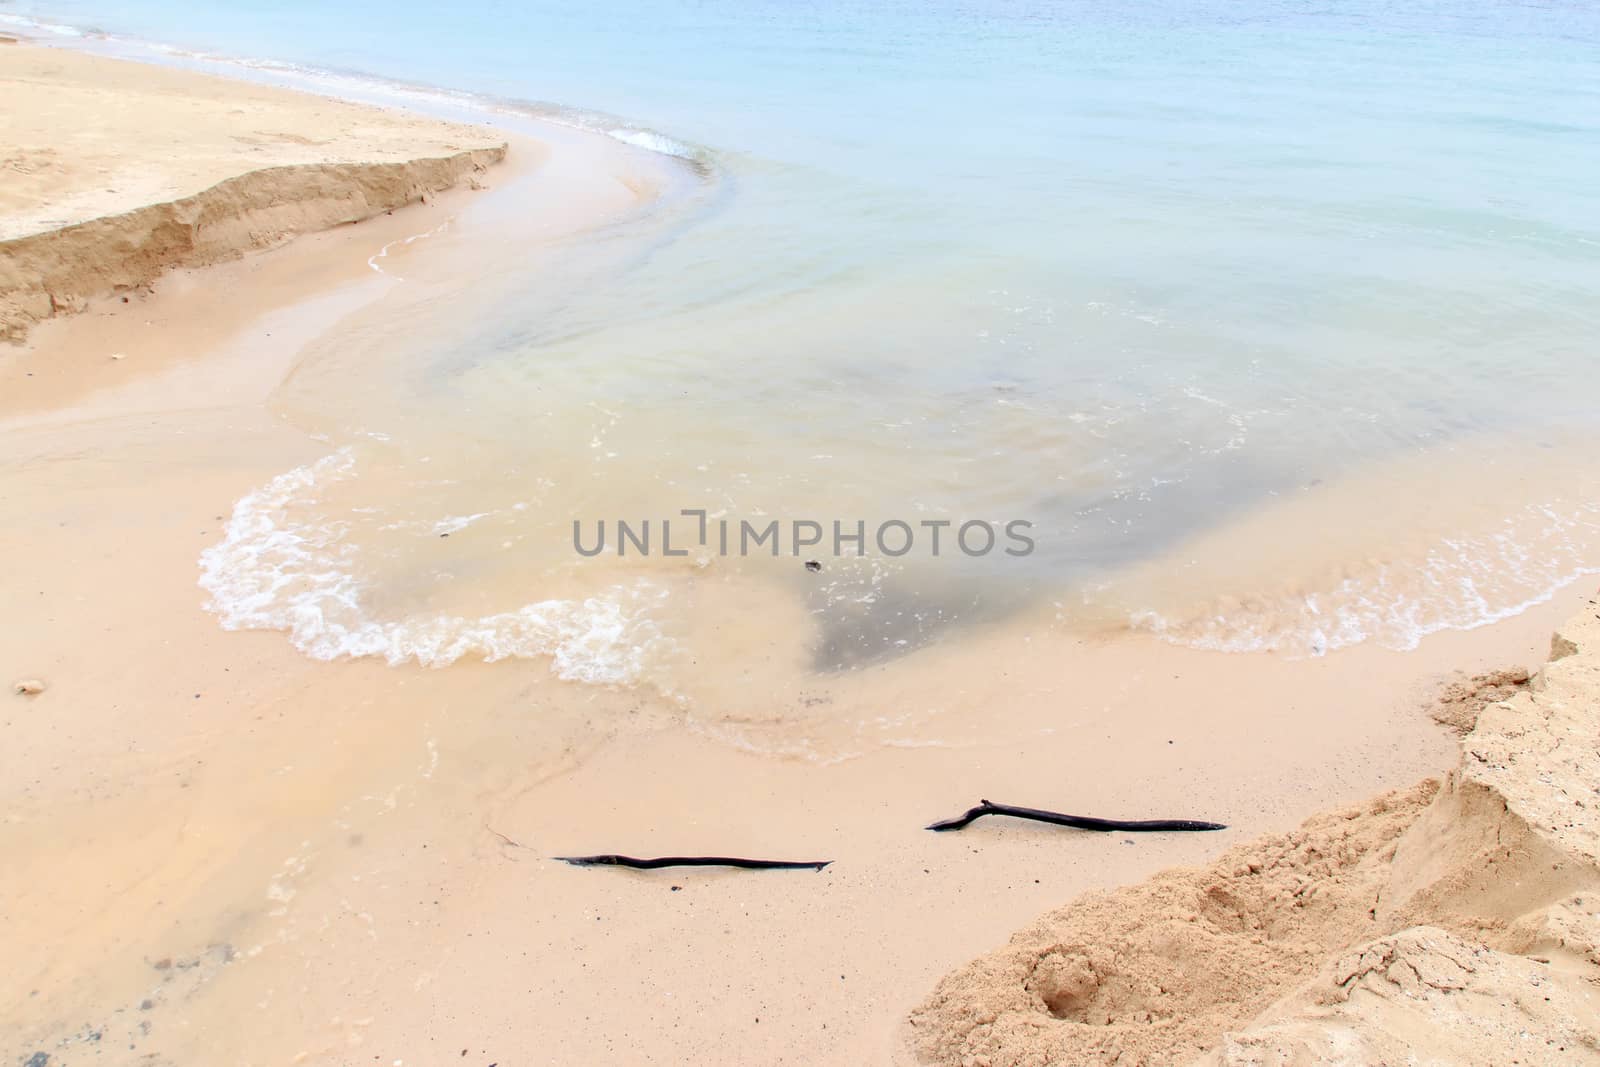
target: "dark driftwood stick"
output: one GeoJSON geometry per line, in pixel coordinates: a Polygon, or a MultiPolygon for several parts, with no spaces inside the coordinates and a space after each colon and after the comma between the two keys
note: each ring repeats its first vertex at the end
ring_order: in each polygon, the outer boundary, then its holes
{"type": "Polygon", "coordinates": [[[1224,824],[1203,821],[1181,820],[1158,820],[1120,821],[1077,816],[1041,810],[992,803],[985,799],[960,817],[931,824],[926,829],[939,832],[959,830],[984,815],[1002,815],[1099,832],[1213,831],[1227,828],[1224,824]]]}
{"type": "Polygon", "coordinates": [[[563,862],[577,866],[619,866],[642,870],[648,870],[680,866],[716,866],[746,869],[811,869],[820,871],[833,861],[781,861],[712,856],[666,857],[643,859],[613,854],[570,857],[553,857],[563,862]]]}

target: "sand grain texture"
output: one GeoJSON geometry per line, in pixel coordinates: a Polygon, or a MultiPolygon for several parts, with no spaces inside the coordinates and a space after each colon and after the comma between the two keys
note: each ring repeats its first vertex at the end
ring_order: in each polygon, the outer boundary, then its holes
{"type": "Polygon", "coordinates": [[[1572,621],[1552,642],[1554,658],[1510,699],[1485,706],[1462,743],[1461,761],[1441,785],[1430,780],[1356,808],[1310,818],[1299,830],[1234,848],[1209,868],[1169,870],[1139,885],[1085,896],[1015,935],[1009,946],[953,972],[909,1018],[908,1040],[923,1062],[971,1065],[1070,1063],[1131,1065],[1200,1062],[1217,1066],[1431,1062],[1474,1064],[1600,1063],[1600,677],[1600,617],[1592,609],[1572,621]]]}
{"type": "Polygon", "coordinates": [[[421,118],[284,90],[60,50],[21,45],[0,52],[0,93],[7,101],[0,123],[0,340],[21,341],[34,323],[112,293],[147,286],[168,269],[206,265],[281,243],[297,235],[369,218],[461,183],[504,157],[507,145],[494,131],[421,118]]]}

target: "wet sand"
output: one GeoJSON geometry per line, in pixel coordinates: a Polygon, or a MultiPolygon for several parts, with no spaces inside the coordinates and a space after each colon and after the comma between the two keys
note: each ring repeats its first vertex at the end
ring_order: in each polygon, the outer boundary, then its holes
{"type": "MultiPolygon", "coordinates": [[[[234,501],[276,475],[327,454],[328,445],[274,407],[308,345],[355,320],[377,332],[424,304],[469,303],[477,280],[461,264],[493,265],[510,242],[521,259],[648,208],[659,176],[614,142],[554,130],[491,171],[484,185],[215,267],[166,275],[155,286],[34,327],[25,346],[0,350],[0,551],[16,563],[0,591],[0,670],[48,688],[4,699],[1,935],[13,963],[0,978],[2,1054],[66,1064],[144,1057],[151,1063],[885,1062],[906,1056],[899,1023],[947,971],[1079,891],[1131,882],[1448,767],[1455,742],[1422,711],[1439,684],[1461,672],[1540,662],[1574,591],[1490,628],[1434,635],[1406,654],[1365,645],[1313,660],[1177,648],[1148,633],[1038,633],[1029,618],[957,635],[889,663],[838,676],[798,672],[786,701],[754,709],[712,699],[691,707],[653,692],[564,683],[540,660],[462,661],[443,669],[305,658],[278,632],[224,632],[196,586],[198,554],[217,541],[234,501]],[[983,798],[1119,818],[1194,817],[1229,823],[1221,834],[1145,837],[1077,834],[988,820],[954,836],[921,830],[983,798]],[[823,873],[577,870],[550,857],[594,852],[742,854],[835,861],[823,873]]],[[[724,639],[762,673],[763,633],[728,624],[724,639]]]]}

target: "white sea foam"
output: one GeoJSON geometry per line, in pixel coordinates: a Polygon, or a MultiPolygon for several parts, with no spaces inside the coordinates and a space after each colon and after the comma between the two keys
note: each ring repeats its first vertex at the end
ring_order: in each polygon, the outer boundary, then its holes
{"type": "Polygon", "coordinates": [[[623,143],[654,152],[692,161],[698,161],[701,155],[692,147],[675,139],[651,130],[626,127],[617,127],[606,130],[609,136],[623,143]]]}
{"type": "Polygon", "coordinates": [[[479,512],[473,514],[449,517],[436,521],[432,526],[430,532],[441,535],[445,535],[461,531],[483,518],[489,517],[494,512],[479,512]]]}
{"type": "Polygon", "coordinates": [[[95,31],[86,31],[70,26],[13,14],[0,13],[0,23],[50,35],[72,38],[80,38],[95,31]]]}
{"type": "Polygon", "coordinates": [[[1563,508],[1535,504],[1507,517],[1498,529],[1476,535],[1441,539],[1417,557],[1372,563],[1305,590],[1227,599],[1191,615],[1173,618],[1150,610],[1133,614],[1131,625],[1181,645],[1230,652],[1274,651],[1299,656],[1316,656],[1369,641],[1400,652],[1414,649],[1426,636],[1448,630],[1470,631],[1509,618],[1549,599],[1578,578],[1600,573],[1587,548],[1600,536],[1600,504],[1584,503],[1563,508]]]}
{"type": "Polygon", "coordinates": [[[380,250],[367,260],[367,264],[374,272],[403,280],[400,276],[384,269],[378,261],[387,257],[391,248],[398,244],[402,246],[409,246],[417,241],[433,237],[442,232],[449,226],[450,220],[446,220],[430,230],[385,243],[380,250]]]}
{"type": "MultiPolygon", "coordinates": [[[[120,46],[197,63],[226,65],[363,101],[376,97],[427,107],[444,106],[453,109],[534,117],[541,121],[608,136],[633,147],[683,160],[705,172],[710,155],[703,149],[658,132],[624,123],[615,117],[576,107],[497,98],[463,90],[418,84],[375,75],[324,69],[276,59],[222,54],[159,42],[116,36],[91,28],[81,28],[20,15],[0,13],[0,24],[10,24],[32,32],[68,38],[99,38],[120,46]]],[[[381,272],[376,263],[368,264],[381,272]]]]}
{"type": "Polygon", "coordinates": [[[580,600],[549,599],[497,614],[473,618],[439,614],[386,620],[372,617],[363,602],[363,586],[355,569],[361,549],[349,539],[349,522],[305,517],[326,487],[355,475],[356,458],[347,448],[281,475],[236,502],[223,541],[201,553],[199,584],[212,596],[207,606],[227,629],[283,630],[297,649],[318,660],[374,655],[396,665],[411,661],[438,668],[470,655],[486,660],[549,657],[553,671],[562,679],[603,685],[628,685],[640,681],[670,646],[648,614],[665,594],[649,586],[616,587],[580,600]]]}
{"type": "Polygon", "coordinates": [[[707,150],[648,128],[632,125],[614,116],[578,107],[485,96],[465,91],[413,84],[375,76],[334,72],[270,60],[242,59],[209,54],[194,57],[289,77],[360,99],[375,94],[400,101],[424,105],[444,105],[476,111],[528,117],[547,123],[604,135],[635,148],[680,159],[704,168],[708,163],[707,150]]]}

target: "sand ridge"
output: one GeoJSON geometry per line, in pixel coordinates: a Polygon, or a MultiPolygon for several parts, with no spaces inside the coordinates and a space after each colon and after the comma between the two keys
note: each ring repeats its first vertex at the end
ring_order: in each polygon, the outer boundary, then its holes
{"type": "Polygon", "coordinates": [[[495,131],[411,116],[295,92],[31,45],[17,45],[0,52],[0,88],[9,104],[0,117],[0,173],[0,339],[21,341],[33,322],[82,308],[90,299],[148,285],[168,269],[212,264],[307,233],[372,217],[466,181],[506,156],[506,141],[495,131]]]}
{"type": "Polygon", "coordinates": [[[1310,818],[1299,830],[1235,847],[1209,868],[1168,870],[1139,885],[1085,896],[1016,934],[1009,946],[954,971],[910,1017],[906,1038],[923,1062],[971,1065],[1082,1063],[1132,1065],[1199,1062],[1219,1066],[1415,1062],[1420,1055],[1460,1064],[1600,1063],[1600,902],[1600,615],[1592,604],[1552,640],[1553,659],[1509,699],[1485,706],[1462,743],[1460,763],[1441,783],[1429,780],[1358,807],[1310,818]]]}

